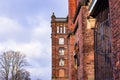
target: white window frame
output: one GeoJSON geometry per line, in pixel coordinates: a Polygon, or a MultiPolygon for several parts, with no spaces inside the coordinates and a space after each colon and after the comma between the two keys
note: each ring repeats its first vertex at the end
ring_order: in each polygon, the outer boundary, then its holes
{"type": "Polygon", "coordinates": [[[66,27],[64,25],[64,33],[66,33],[66,27]]]}
{"type": "Polygon", "coordinates": [[[62,35],[63,32],[63,28],[61,26],[60,28],[60,32],[62,35]]]}
{"type": "Polygon", "coordinates": [[[64,38],[59,38],[59,44],[64,44],[64,38]]]}
{"type": "Polygon", "coordinates": [[[64,59],[60,58],[59,61],[59,66],[64,66],[64,62],[65,64],[64,59]]]}
{"type": "Polygon", "coordinates": [[[65,48],[59,48],[59,55],[64,55],[65,50],[63,49],[65,48]]]}
{"type": "Polygon", "coordinates": [[[59,33],[59,26],[57,26],[57,33],[59,33]]]}

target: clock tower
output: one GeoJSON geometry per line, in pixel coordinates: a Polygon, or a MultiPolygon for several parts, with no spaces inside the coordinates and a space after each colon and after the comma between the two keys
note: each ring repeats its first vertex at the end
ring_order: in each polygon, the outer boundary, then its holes
{"type": "Polygon", "coordinates": [[[67,41],[68,27],[68,25],[67,18],[57,18],[54,14],[54,12],[51,17],[51,27],[52,35],[51,33],[52,45],[52,80],[68,80],[68,73],[69,75],[68,70],[69,72],[68,68],[69,70],[68,59],[68,50],[67,43],[68,45],[67,41]]]}

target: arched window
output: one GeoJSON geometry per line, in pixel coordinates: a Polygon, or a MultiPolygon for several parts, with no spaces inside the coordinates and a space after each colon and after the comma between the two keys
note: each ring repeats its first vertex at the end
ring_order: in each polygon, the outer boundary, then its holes
{"type": "Polygon", "coordinates": [[[60,58],[62,59],[59,59],[59,66],[64,66],[64,59],[60,58]]]}
{"type": "Polygon", "coordinates": [[[59,77],[64,77],[65,75],[65,71],[62,69],[60,69],[59,72],[59,77]]]}
{"type": "Polygon", "coordinates": [[[64,55],[64,48],[59,48],[59,55],[64,55]]]}

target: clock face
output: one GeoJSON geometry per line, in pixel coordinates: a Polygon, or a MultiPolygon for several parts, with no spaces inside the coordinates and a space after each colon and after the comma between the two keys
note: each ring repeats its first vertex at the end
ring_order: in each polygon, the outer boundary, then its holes
{"type": "Polygon", "coordinates": [[[64,44],[64,38],[59,38],[59,44],[64,44]]]}

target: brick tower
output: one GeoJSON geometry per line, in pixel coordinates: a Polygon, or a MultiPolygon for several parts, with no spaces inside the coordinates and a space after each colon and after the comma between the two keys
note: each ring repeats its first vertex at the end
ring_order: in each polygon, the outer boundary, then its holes
{"type": "Polygon", "coordinates": [[[52,80],[68,80],[68,70],[69,72],[68,68],[69,70],[68,65],[68,57],[67,42],[68,27],[67,22],[68,24],[67,19],[68,18],[56,18],[56,17],[53,12],[53,15],[51,17],[51,24],[52,32],[51,36],[52,42],[52,80]]]}

